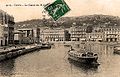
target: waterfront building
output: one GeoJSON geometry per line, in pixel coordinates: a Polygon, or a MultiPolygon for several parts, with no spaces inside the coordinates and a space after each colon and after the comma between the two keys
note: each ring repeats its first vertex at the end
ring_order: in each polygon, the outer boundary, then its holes
{"type": "Polygon", "coordinates": [[[120,40],[120,27],[116,26],[112,26],[114,27],[111,26],[109,27],[105,27],[103,28],[104,32],[104,41],[107,42],[119,42],[120,40]]]}
{"type": "Polygon", "coordinates": [[[34,43],[34,39],[33,30],[32,28],[21,28],[23,29],[18,29],[19,32],[23,32],[25,34],[22,35],[22,39],[21,43],[24,44],[29,44],[34,43]]]}
{"type": "Polygon", "coordinates": [[[103,40],[104,34],[103,36],[104,32],[100,30],[102,29],[98,27],[94,27],[90,33],[86,33],[87,41],[95,41],[102,42],[103,40]]]}
{"type": "Polygon", "coordinates": [[[23,29],[18,29],[16,33],[15,31],[15,36],[16,38],[19,37],[17,40],[18,40],[23,44],[28,44],[35,43],[39,43],[40,41],[40,28],[21,28],[23,29]]]}
{"type": "Polygon", "coordinates": [[[22,42],[24,39],[24,37],[23,37],[25,34],[25,32],[15,31],[14,34],[14,44],[22,44],[22,42]]]}
{"type": "Polygon", "coordinates": [[[64,29],[56,28],[55,29],[47,28],[48,29],[41,30],[41,37],[43,41],[69,41],[70,39],[70,35],[68,31],[64,29]]]}
{"type": "Polygon", "coordinates": [[[86,27],[82,26],[74,26],[70,28],[71,40],[72,41],[77,41],[86,40],[86,27]]]}
{"type": "Polygon", "coordinates": [[[87,33],[87,36],[89,40],[90,40],[97,41],[95,40],[106,42],[119,42],[120,40],[120,27],[118,26],[106,26],[108,27],[104,26],[99,26],[101,27],[94,27],[94,28],[91,33],[87,33]]]}
{"type": "Polygon", "coordinates": [[[41,41],[40,35],[40,31],[41,31],[39,27],[35,28],[33,28],[34,41],[36,43],[40,43],[41,41]]]}
{"type": "Polygon", "coordinates": [[[73,26],[75,27],[71,27],[70,30],[71,37],[71,41],[82,41],[80,40],[92,41],[107,42],[119,42],[120,40],[120,27],[118,26],[110,26],[108,27],[104,26],[100,26],[96,27],[98,26],[93,27],[92,31],[88,32],[86,32],[87,27],[79,26],[73,26]]]}
{"type": "Polygon", "coordinates": [[[13,44],[14,44],[14,32],[13,34],[14,30],[14,23],[15,25],[14,21],[14,17],[8,14],[2,10],[0,10],[0,46],[4,45],[13,44]]]}
{"type": "Polygon", "coordinates": [[[95,41],[102,42],[103,40],[103,31],[102,33],[100,32],[93,32],[91,33],[87,33],[86,35],[87,39],[86,37],[87,41],[95,41]]]}

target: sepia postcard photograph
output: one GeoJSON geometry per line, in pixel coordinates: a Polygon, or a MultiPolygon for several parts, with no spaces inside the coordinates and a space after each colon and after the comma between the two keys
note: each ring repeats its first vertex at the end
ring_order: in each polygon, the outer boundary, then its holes
{"type": "Polygon", "coordinates": [[[120,0],[0,0],[0,77],[120,77],[120,4],[120,0]]]}

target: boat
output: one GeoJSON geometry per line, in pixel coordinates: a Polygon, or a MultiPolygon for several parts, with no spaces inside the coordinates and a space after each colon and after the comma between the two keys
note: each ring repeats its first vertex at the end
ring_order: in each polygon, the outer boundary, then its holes
{"type": "Polygon", "coordinates": [[[97,59],[98,59],[98,55],[97,54],[90,51],[85,51],[85,49],[78,51],[72,48],[68,51],[68,59],[70,59],[77,62],[87,64],[98,64],[97,59]]]}
{"type": "Polygon", "coordinates": [[[51,48],[51,44],[49,43],[42,43],[41,48],[44,49],[50,49],[51,48]]]}
{"type": "Polygon", "coordinates": [[[120,54],[120,46],[116,46],[115,48],[114,46],[114,50],[113,53],[116,54],[120,54]]]}
{"type": "Polygon", "coordinates": [[[68,44],[64,44],[65,47],[70,47],[72,45],[68,44]]]}

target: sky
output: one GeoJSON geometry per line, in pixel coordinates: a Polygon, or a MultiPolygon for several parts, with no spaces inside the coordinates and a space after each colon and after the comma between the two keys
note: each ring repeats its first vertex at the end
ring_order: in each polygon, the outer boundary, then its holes
{"type": "MultiPolygon", "coordinates": [[[[120,0],[64,0],[68,5],[70,7],[71,11],[70,11],[66,14],[62,17],[80,16],[85,15],[101,14],[107,15],[120,16],[120,0]]],[[[15,21],[16,22],[28,20],[35,19],[42,19],[44,14],[45,15],[46,15],[46,18],[50,18],[47,14],[42,13],[43,9],[43,8],[44,7],[39,4],[45,4],[54,2],[56,0],[0,0],[0,9],[4,10],[6,12],[14,17],[15,21]],[[38,6],[30,6],[28,5],[30,4],[38,4],[40,5],[38,6]],[[29,6],[14,6],[16,4],[24,5],[25,4],[29,6]],[[10,4],[13,6],[6,6],[6,5],[10,4]]]]}

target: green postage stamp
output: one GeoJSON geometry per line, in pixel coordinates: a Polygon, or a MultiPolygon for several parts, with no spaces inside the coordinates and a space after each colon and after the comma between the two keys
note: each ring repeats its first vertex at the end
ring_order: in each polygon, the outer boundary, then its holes
{"type": "Polygon", "coordinates": [[[56,1],[49,5],[44,8],[48,13],[55,21],[58,20],[58,19],[69,11],[70,11],[70,8],[69,7],[64,0],[56,0],[56,1]]]}

